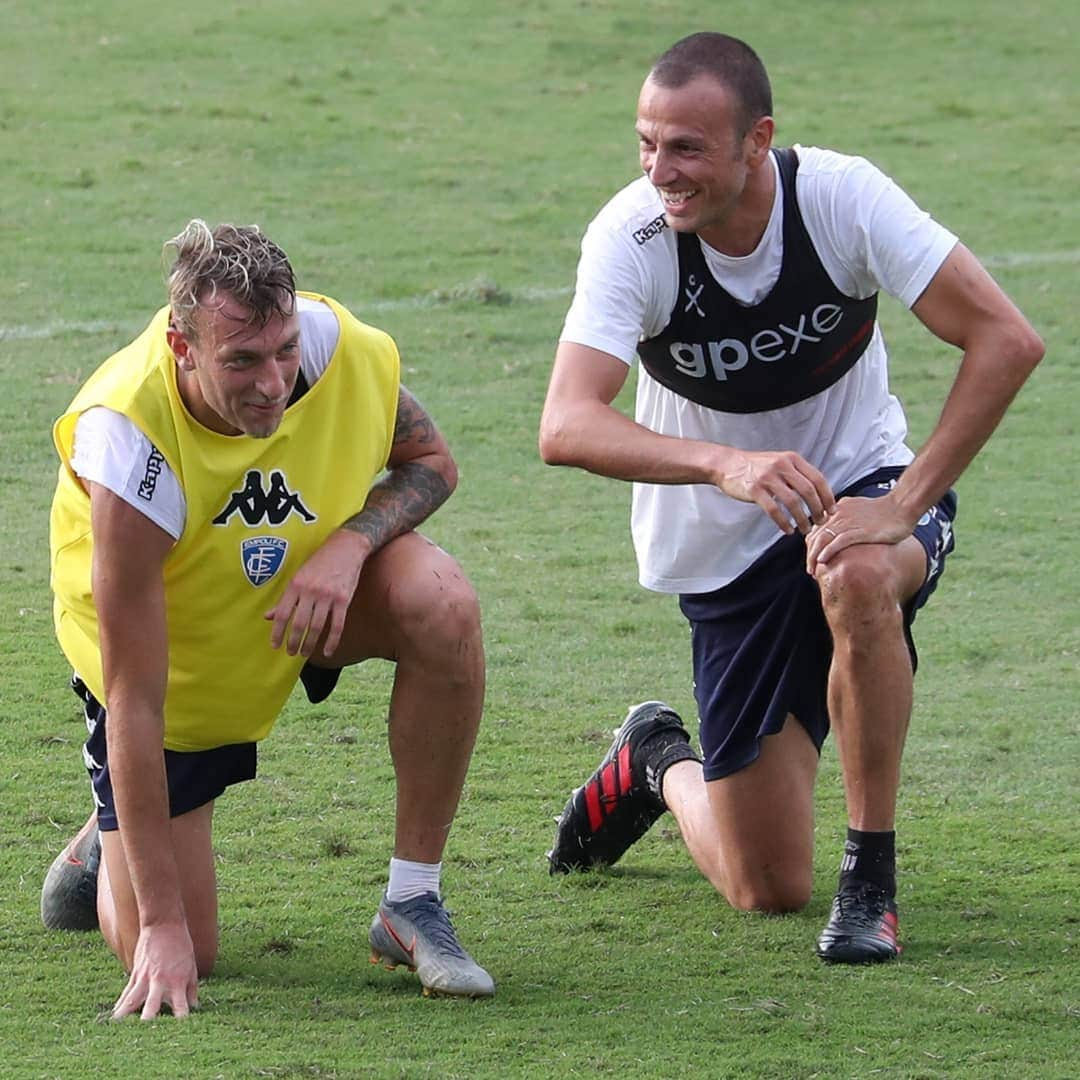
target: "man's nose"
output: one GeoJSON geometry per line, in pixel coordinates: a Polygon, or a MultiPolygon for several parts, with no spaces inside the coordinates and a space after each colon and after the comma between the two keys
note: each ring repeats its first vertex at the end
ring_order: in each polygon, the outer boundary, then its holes
{"type": "Polygon", "coordinates": [[[677,176],[677,171],[674,167],[671,157],[666,151],[659,147],[652,151],[646,169],[650,181],[656,186],[664,186],[671,183],[677,176]]]}
{"type": "Polygon", "coordinates": [[[288,388],[282,369],[275,359],[271,359],[261,365],[256,382],[256,389],[269,400],[278,401],[284,396],[288,388]]]}

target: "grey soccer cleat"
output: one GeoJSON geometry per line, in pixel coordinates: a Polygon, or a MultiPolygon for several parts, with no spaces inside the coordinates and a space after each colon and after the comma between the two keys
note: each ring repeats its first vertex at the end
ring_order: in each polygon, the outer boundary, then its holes
{"type": "Polygon", "coordinates": [[[391,902],[384,895],[370,929],[371,963],[381,964],[390,971],[403,964],[419,975],[424,996],[443,994],[470,997],[493,996],[495,987],[492,977],[462,949],[441,899],[433,892],[428,892],[407,901],[391,902]]]}
{"type": "Polygon", "coordinates": [[[98,928],[97,901],[97,885],[101,854],[100,832],[96,824],[79,833],[53,861],[44,881],[40,904],[41,918],[45,928],[59,930],[86,931],[98,928]]]}

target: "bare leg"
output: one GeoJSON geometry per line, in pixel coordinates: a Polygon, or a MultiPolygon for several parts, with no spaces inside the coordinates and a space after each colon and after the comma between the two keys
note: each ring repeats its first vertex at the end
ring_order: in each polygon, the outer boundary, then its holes
{"type": "MultiPolygon", "coordinates": [[[[209,976],[216,961],[218,942],[216,875],[211,839],[212,816],[214,803],[210,803],[171,820],[173,848],[180,875],[184,908],[194,948],[199,977],[209,976]]],[[[98,882],[98,913],[103,936],[127,972],[131,971],[134,953],[139,934],[138,912],[119,831],[103,832],[101,836],[103,857],[98,882]]]]}
{"type": "Polygon", "coordinates": [[[847,549],[817,572],[825,614],[833,637],[834,653],[828,688],[829,711],[843,773],[850,826],[863,831],[889,831],[894,825],[902,753],[912,707],[913,673],[903,631],[902,606],[921,585],[926,573],[926,556],[919,542],[911,537],[897,546],[859,545],[847,549]]]}
{"type": "MultiPolygon", "coordinates": [[[[389,744],[396,775],[396,823],[394,855],[402,859],[432,863],[440,861],[457,808],[481,717],[485,684],[485,666],[478,607],[466,598],[451,601],[438,629],[429,618],[416,634],[406,637],[399,652],[390,710],[389,744]]],[[[452,587],[460,588],[466,584],[459,570],[452,587]]]]}
{"type": "MultiPolygon", "coordinates": [[[[485,672],[479,608],[476,596],[459,565],[445,552],[416,533],[406,533],[387,544],[365,565],[348,614],[341,645],[325,663],[337,667],[378,656],[395,662],[396,670],[389,715],[389,743],[396,776],[396,821],[394,853],[399,860],[429,865],[440,863],[461,794],[483,707],[485,672]]],[[[370,928],[371,961],[392,968],[404,964],[417,972],[425,992],[482,997],[495,993],[492,977],[461,948],[443,905],[428,892],[395,901],[385,894],[370,928]]]]}
{"type": "Polygon", "coordinates": [[[459,565],[448,554],[418,534],[409,532],[386,545],[365,565],[349,613],[342,641],[333,658],[316,660],[330,666],[342,666],[378,656],[396,662],[396,673],[390,705],[389,740],[397,787],[395,856],[409,861],[439,863],[458,804],[482,712],[485,683],[484,657],[478,600],[459,565]]]}
{"type": "Polygon", "coordinates": [[[780,733],[763,739],[759,758],[747,768],[717,781],[705,782],[700,764],[689,761],[675,763],[664,775],[664,799],[677,821],[692,858],[706,877],[735,908],[776,913],[797,910],[806,905],[811,895],[813,842],[813,790],[819,755],[801,724],[790,715],[780,733]]]}

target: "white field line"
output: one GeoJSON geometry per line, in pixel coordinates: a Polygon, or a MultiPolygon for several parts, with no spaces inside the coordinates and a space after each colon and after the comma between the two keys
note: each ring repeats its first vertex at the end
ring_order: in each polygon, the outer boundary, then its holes
{"type": "MultiPolygon", "coordinates": [[[[95,334],[100,333],[137,334],[145,324],[126,324],[111,320],[75,321],[55,320],[35,325],[0,325],[0,341],[47,340],[71,333],[95,334]]],[[[363,318],[366,313],[428,307],[457,302],[467,302],[482,286],[472,283],[434,292],[395,299],[377,300],[345,305],[363,318]]],[[[1057,252],[1020,252],[986,256],[982,261],[988,269],[1080,263],[1080,248],[1057,252]]],[[[531,287],[507,291],[510,302],[539,302],[571,295],[571,286],[557,287],[531,287]]]]}
{"type": "MultiPolygon", "coordinates": [[[[123,323],[113,320],[73,321],[56,320],[34,326],[22,325],[5,326],[0,323],[0,342],[11,340],[45,340],[71,333],[91,334],[120,332],[133,335],[139,333],[145,324],[123,323]]],[[[407,297],[351,303],[346,302],[345,306],[363,319],[370,312],[388,311],[436,306],[471,301],[484,287],[483,283],[471,283],[444,290],[407,297]]],[[[528,287],[506,293],[510,302],[535,302],[570,296],[572,290],[570,286],[550,288],[528,287]]]]}
{"type": "Polygon", "coordinates": [[[995,268],[1030,265],[1073,264],[1080,262],[1080,249],[1059,252],[1025,253],[1018,252],[986,257],[981,261],[989,268],[995,268]]]}

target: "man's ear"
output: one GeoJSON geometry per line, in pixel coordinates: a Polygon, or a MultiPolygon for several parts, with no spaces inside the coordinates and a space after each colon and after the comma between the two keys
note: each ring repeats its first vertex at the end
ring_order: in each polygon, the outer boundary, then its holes
{"type": "Polygon", "coordinates": [[[183,332],[170,323],[167,329],[167,342],[175,357],[179,368],[184,371],[193,371],[195,366],[191,353],[190,342],[183,332]]]}
{"type": "Polygon", "coordinates": [[[753,167],[758,167],[764,163],[771,147],[776,124],[771,116],[758,117],[744,139],[744,149],[747,161],[753,167]]]}

